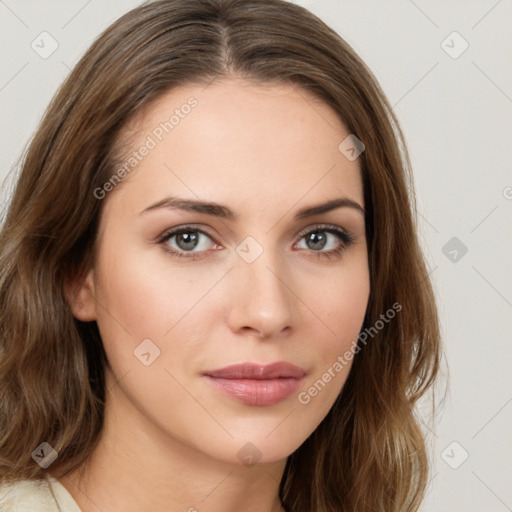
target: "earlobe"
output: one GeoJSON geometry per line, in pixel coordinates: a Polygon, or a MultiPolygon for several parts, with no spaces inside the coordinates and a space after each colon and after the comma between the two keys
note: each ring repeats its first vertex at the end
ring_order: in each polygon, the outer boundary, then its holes
{"type": "Polygon", "coordinates": [[[74,317],[83,322],[87,322],[96,320],[96,306],[94,286],[94,276],[92,268],[85,276],[80,279],[67,282],[64,287],[65,295],[74,317]]]}

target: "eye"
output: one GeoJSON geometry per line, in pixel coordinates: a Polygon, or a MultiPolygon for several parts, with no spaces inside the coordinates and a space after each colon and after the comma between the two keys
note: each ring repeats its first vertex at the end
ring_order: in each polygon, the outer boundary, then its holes
{"type": "MultiPolygon", "coordinates": [[[[160,245],[175,258],[186,258],[194,260],[204,257],[212,245],[220,247],[206,231],[192,225],[187,225],[165,232],[156,242],[160,245]]],[[[354,236],[339,226],[329,225],[319,225],[299,235],[300,241],[296,246],[304,241],[306,246],[298,247],[311,254],[307,257],[332,259],[340,256],[342,252],[354,242],[354,236]]]]}
{"type": "Polygon", "coordinates": [[[168,232],[164,233],[157,243],[162,245],[166,251],[170,252],[172,256],[179,258],[185,257],[186,258],[196,259],[207,251],[212,242],[212,238],[204,231],[193,226],[184,226],[168,232]]]}
{"type": "Polygon", "coordinates": [[[301,241],[304,240],[306,246],[305,249],[309,249],[312,253],[312,257],[325,257],[330,259],[339,256],[347,248],[352,245],[355,239],[354,236],[347,231],[337,226],[331,225],[321,225],[301,235],[301,241]]]}

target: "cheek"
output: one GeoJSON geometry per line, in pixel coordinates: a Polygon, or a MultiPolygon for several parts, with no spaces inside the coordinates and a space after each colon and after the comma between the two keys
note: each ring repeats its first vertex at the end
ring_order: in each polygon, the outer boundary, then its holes
{"type": "Polygon", "coordinates": [[[343,387],[352,366],[356,343],[364,321],[370,290],[368,267],[360,259],[360,264],[348,266],[341,272],[332,274],[329,279],[317,280],[317,286],[322,283],[322,291],[311,297],[312,311],[315,317],[310,327],[310,332],[316,332],[315,343],[308,347],[309,357],[317,361],[314,372],[302,388],[303,394],[299,396],[299,403],[312,405],[320,415],[326,414],[343,387]]]}
{"type": "Polygon", "coordinates": [[[140,244],[133,242],[131,250],[128,243],[115,242],[115,234],[109,239],[113,242],[105,245],[99,259],[95,284],[98,307],[98,326],[109,361],[118,377],[130,370],[137,372],[142,368],[136,357],[140,347],[146,347],[148,338],[154,345],[158,357],[152,367],[164,367],[174,371],[193,366],[204,341],[211,337],[211,323],[219,317],[218,310],[221,306],[209,293],[225,273],[225,269],[212,269],[201,266],[187,268],[185,264],[178,264],[157,247],[140,248],[140,244]],[[117,251],[116,247],[122,247],[124,251],[117,251]]]}
{"type": "MultiPolygon", "coordinates": [[[[105,323],[116,321],[129,332],[140,336],[161,338],[185,315],[190,308],[200,297],[200,293],[204,286],[196,279],[188,279],[183,270],[171,264],[160,254],[158,258],[150,256],[144,251],[138,252],[134,250],[115,257],[115,253],[100,266],[98,280],[98,299],[106,311],[99,311],[105,323]]],[[[159,252],[157,248],[151,248],[154,253],[159,252]]]]}
{"type": "Polygon", "coordinates": [[[324,320],[325,326],[323,339],[326,343],[327,352],[334,350],[345,350],[357,337],[362,326],[368,302],[370,287],[367,267],[362,265],[347,267],[346,271],[342,272],[338,276],[334,275],[324,282],[324,293],[317,296],[314,303],[319,317],[324,320]]]}

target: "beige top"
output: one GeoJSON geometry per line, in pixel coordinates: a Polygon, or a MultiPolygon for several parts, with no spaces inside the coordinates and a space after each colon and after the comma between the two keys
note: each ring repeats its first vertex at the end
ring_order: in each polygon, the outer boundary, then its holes
{"type": "Polygon", "coordinates": [[[56,479],[47,473],[45,479],[41,480],[22,480],[12,484],[2,484],[0,481],[0,512],[81,512],[81,510],[75,501],[63,485],[56,479]]]}

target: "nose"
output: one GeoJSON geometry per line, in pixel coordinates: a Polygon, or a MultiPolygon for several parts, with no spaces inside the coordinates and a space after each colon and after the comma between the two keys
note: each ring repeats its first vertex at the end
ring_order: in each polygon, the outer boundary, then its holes
{"type": "Polygon", "coordinates": [[[230,273],[228,322],[232,332],[264,338],[278,338],[286,335],[296,327],[294,323],[298,317],[296,313],[296,298],[288,281],[287,276],[276,260],[267,256],[268,251],[264,251],[260,257],[250,264],[240,259],[230,273]]]}

